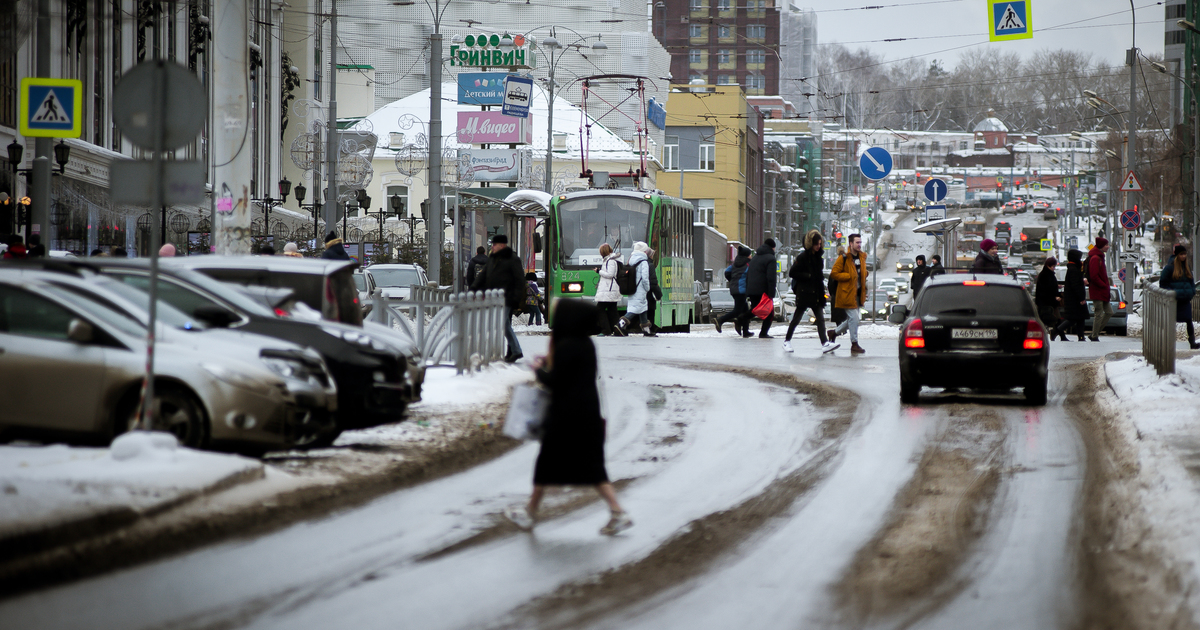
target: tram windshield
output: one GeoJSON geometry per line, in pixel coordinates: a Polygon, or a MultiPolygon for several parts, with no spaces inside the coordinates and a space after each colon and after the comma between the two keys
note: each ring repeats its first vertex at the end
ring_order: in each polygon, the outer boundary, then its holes
{"type": "Polygon", "coordinates": [[[558,205],[559,220],[562,237],[562,263],[568,265],[598,265],[603,261],[598,250],[603,243],[607,243],[624,258],[632,252],[633,242],[647,239],[647,229],[652,206],[646,201],[627,197],[593,196],[564,201],[558,205]]]}

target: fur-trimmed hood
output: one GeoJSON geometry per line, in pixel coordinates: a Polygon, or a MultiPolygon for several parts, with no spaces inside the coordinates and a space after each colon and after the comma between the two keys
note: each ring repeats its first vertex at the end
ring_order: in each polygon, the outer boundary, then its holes
{"type": "Polygon", "coordinates": [[[335,245],[339,245],[343,243],[343,239],[340,238],[336,238],[332,240],[325,243],[325,247],[327,248],[331,247],[335,245]]]}
{"type": "Polygon", "coordinates": [[[811,229],[806,235],[804,241],[804,247],[811,251],[814,249],[814,245],[817,239],[822,239],[821,235],[819,231],[815,229],[811,229]]]}

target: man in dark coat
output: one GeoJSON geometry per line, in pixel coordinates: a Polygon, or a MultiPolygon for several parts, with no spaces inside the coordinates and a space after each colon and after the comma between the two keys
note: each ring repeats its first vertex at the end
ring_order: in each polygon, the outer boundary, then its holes
{"type": "Polygon", "coordinates": [[[1099,336],[1104,329],[1112,315],[1111,298],[1111,285],[1106,266],[1105,257],[1109,247],[1109,242],[1104,236],[1097,236],[1095,240],[1095,246],[1089,251],[1086,265],[1085,274],[1087,281],[1089,298],[1092,302],[1094,319],[1092,333],[1088,338],[1092,341],[1099,341],[1099,336]]]}
{"type": "Polygon", "coordinates": [[[984,239],[981,243],[980,250],[975,259],[972,267],[972,271],[977,274],[1004,274],[1003,269],[999,261],[998,254],[998,247],[996,243],[993,239],[984,239]]]}
{"type": "Polygon", "coordinates": [[[550,402],[543,426],[543,436],[534,471],[533,490],[527,506],[505,508],[504,515],[521,529],[528,530],[534,526],[546,486],[573,485],[592,485],[610,507],[610,521],[599,531],[606,535],[613,535],[631,527],[634,523],[620,505],[606,471],[604,445],[606,427],[602,417],[596,380],[598,368],[595,348],[589,337],[598,333],[599,308],[580,300],[560,300],[555,304],[548,355],[536,363],[536,377],[550,392],[550,402]]]}
{"type": "Polygon", "coordinates": [[[1063,320],[1057,327],[1061,335],[1069,331],[1077,334],[1079,342],[1084,340],[1084,329],[1083,324],[1088,315],[1087,302],[1087,291],[1083,266],[1083,251],[1072,249],[1067,252],[1067,267],[1062,295],[1063,306],[1061,312],[1063,320]]]}
{"type": "Polygon", "coordinates": [[[796,302],[794,314],[788,328],[783,347],[785,352],[793,352],[791,341],[794,331],[803,316],[810,308],[813,313],[823,353],[833,352],[839,345],[827,339],[823,310],[826,303],[823,269],[824,260],[823,239],[819,231],[813,229],[805,236],[805,247],[795,259],[789,270],[796,302]]]}
{"type": "Polygon", "coordinates": [[[926,265],[926,259],[924,255],[918,255],[915,259],[915,266],[910,277],[910,287],[912,300],[915,300],[924,284],[931,274],[931,268],[926,265]]]}
{"type": "Polygon", "coordinates": [[[507,235],[499,234],[493,237],[492,251],[484,268],[475,278],[470,288],[474,291],[489,289],[502,289],[505,293],[505,301],[508,313],[505,318],[506,336],[508,343],[508,350],[504,360],[512,364],[524,356],[511,322],[513,316],[520,311],[525,299],[526,288],[525,271],[518,256],[508,246],[507,235]]]}
{"type": "Polygon", "coordinates": [[[1055,272],[1057,265],[1057,259],[1051,256],[1044,261],[1043,268],[1036,279],[1035,290],[1035,301],[1039,317],[1048,330],[1052,342],[1057,334],[1063,341],[1067,341],[1065,332],[1057,329],[1059,317],[1056,312],[1062,301],[1055,272]]]}
{"type": "Polygon", "coordinates": [[[337,237],[336,231],[331,230],[327,235],[325,239],[325,249],[319,258],[334,260],[352,260],[345,250],[342,239],[337,237]]]}
{"type": "Polygon", "coordinates": [[[746,304],[745,285],[745,276],[750,260],[751,250],[743,245],[738,245],[738,254],[733,261],[725,270],[725,277],[728,282],[728,286],[734,305],[733,310],[717,319],[715,323],[716,330],[720,334],[722,325],[730,320],[734,320],[735,330],[740,336],[742,332],[741,316],[749,310],[746,304]]]}
{"type": "Polygon", "coordinates": [[[469,261],[466,273],[466,287],[470,288],[479,272],[487,265],[488,257],[485,249],[482,245],[476,248],[476,255],[469,261]]]}
{"type": "MultiPolygon", "coordinates": [[[[774,252],[776,242],[771,238],[767,238],[762,246],[756,250],[754,257],[750,261],[746,274],[746,286],[751,310],[760,303],[764,296],[773,300],[776,294],[777,272],[777,264],[774,252]]],[[[771,338],[768,331],[775,315],[773,313],[764,320],[759,332],[759,338],[771,338]]],[[[753,315],[751,312],[742,315],[742,320],[743,337],[749,337],[748,324],[753,315]]]]}
{"type": "Polygon", "coordinates": [[[930,278],[946,273],[942,263],[941,256],[937,254],[933,254],[930,259],[931,261],[929,275],[930,278]]]}

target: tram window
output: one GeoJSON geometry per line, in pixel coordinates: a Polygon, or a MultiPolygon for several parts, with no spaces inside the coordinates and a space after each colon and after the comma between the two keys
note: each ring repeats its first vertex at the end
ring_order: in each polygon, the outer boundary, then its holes
{"type": "Polygon", "coordinates": [[[561,246],[562,263],[569,265],[595,265],[601,262],[599,246],[606,242],[625,258],[632,250],[633,242],[647,240],[651,206],[643,200],[632,198],[612,196],[590,196],[563,201],[558,205],[559,223],[562,237],[561,246]]]}

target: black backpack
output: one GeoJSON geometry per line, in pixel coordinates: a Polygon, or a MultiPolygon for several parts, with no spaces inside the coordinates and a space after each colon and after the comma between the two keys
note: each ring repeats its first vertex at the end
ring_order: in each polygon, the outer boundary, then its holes
{"type": "Polygon", "coordinates": [[[621,295],[630,296],[636,293],[638,284],[637,275],[637,265],[632,266],[617,261],[617,269],[616,278],[618,289],[621,295]]]}

